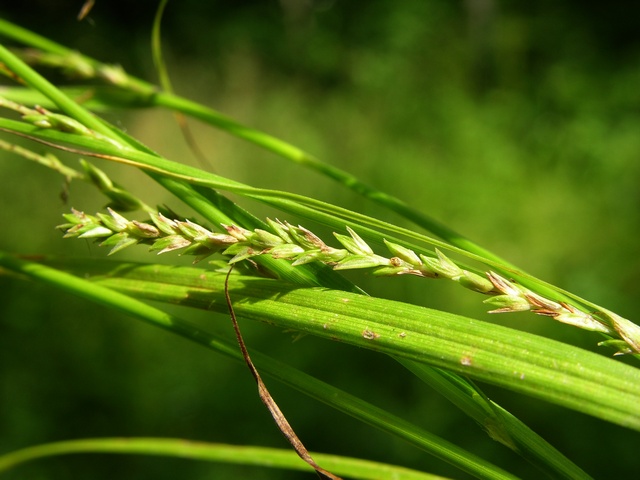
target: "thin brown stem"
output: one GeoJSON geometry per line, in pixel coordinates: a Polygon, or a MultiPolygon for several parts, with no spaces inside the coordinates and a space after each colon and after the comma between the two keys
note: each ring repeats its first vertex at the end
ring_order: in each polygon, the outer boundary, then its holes
{"type": "Polygon", "coordinates": [[[232,304],[229,293],[228,283],[230,275],[233,269],[233,264],[227,273],[225,281],[225,297],[228,308],[238,343],[243,357],[258,386],[258,391],[260,398],[271,414],[278,427],[287,439],[301,459],[314,468],[319,478],[331,480],[341,480],[341,478],[327,471],[318,465],[313,459],[308,451],[294,431],[282,412],[269,392],[260,375],[253,363],[248,352],[246,345],[241,334],[239,326],[232,304]]]}

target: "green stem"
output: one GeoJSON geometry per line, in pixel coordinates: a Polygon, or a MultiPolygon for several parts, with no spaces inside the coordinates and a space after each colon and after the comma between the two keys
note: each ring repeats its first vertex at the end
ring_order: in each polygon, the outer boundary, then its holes
{"type": "Polygon", "coordinates": [[[590,476],[537,434],[510,413],[482,394],[478,387],[468,380],[441,369],[400,358],[396,358],[402,365],[449,400],[466,414],[475,420],[487,433],[491,439],[498,441],[517,453],[543,472],[550,478],[557,479],[575,480],[579,479],[588,480],[590,476]]]}
{"type": "MultiPolygon", "coordinates": [[[[195,460],[247,465],[303,471],[310,471],[309,467],[292,451],[272,448],[230,445],[169,438],[93,438],[86,439],[56,442],[22,449],[0,456],[0,473],[10,470],[24,463],[52,456],[86,453],[91,453],[164,456],[195,460]]],[[[336,473],[351,478],[367,480],[443,480],[444,478],[398,466],[334,455],[314,453],[315,458],[336,473]]]]}

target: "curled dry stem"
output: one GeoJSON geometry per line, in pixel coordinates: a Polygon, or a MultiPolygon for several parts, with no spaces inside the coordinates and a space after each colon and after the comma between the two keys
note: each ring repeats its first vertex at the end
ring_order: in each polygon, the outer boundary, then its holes
{"type": "Polygon", "coordinates": [[[241,333],[238,321],[234,311],[228,288],[229,277],[233,269],[233,265],[231,265],[226,275],[224,292],[227,305],[238,344],[246,364],[255,380],[258,387],[258,393],[261,400],[272,416],[277,426],[291,445],[300,458],[303,460],[315,470],[319,478],[329,480],[341,480],[341,478],[324,469],[317,464],[294,430],[273,398],[261,377],[251,358],[241,333]]]}

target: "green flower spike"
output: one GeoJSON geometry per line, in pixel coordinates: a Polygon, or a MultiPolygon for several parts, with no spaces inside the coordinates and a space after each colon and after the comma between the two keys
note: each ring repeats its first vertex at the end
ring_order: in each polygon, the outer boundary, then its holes
{"type": "Polygon", "coordinates": [[[108,214],[89,215],[75,210],[63,217],[69,222],[58,227],[65,231],[65,237],[94,238],[104,239],[100,245],[111,247],[110,254],[139,243],[150,244],[150,250],[160,254],[182,249],[182,255],[196,255],[195,263],[217,252],[230,256],[229,265],[260,255],[270,255],[275,258],[291,260],[294,266],[316,261],[330,265],[337,270],[369,268],[375,276],[412,275],[428,278],[441,278],[453,280],[466,288],[491,296],[484,302],[494,307],[489,313],[530,311],[539,315],[549,316],[558,321],[584,329],[603,333],[614,338],[601,344],[617,348],[617,354],[640,353],[640,327],[610,312],[602,311],[590,314],[564,302],[550,300],[493,272],[487,272],[485,277],[463,269],[436,248],[436,257],[417,254],[408,248],[385,240],[386,246],[393,256],[388,258],[375,254],[371,248],[354,230],[347,228],[349,236],[334,233],[335,237],[345,248],[339,249],[328,246],[311,231],[301,226],[294,226],[286,222],[267,220],[273,232],[260,229],[251,231],[235,225],[222,225],[227,233],[215,233],[189,220],[173,220],[160,213],[151,213],[152,223],[130,221],[109,207],[108,214]]]}

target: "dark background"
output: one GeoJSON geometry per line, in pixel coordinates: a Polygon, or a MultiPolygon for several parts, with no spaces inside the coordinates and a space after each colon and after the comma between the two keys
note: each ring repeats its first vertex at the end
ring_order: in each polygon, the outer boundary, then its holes
{"type": "MultiPolygon", "coordinates": [[[[169,2],[163,25],[164,52],[176,91],[290,142],[427,212],[534,274],[632,319],[637,319],[640,154],[640,5],[629,2],[513,1],[207,1],[169,2]]],[[[52,441],[93,436],[167,436],[240,444],[286,446],[256,396],[253,381],[244,367],[159,331],[36,284],[0,277],[0,451],[52,441]]],[[[525,478],[539,478],[522,460],[492,441],[432,391],[385,357],[308,337],[292,342],[294,335],[258,325],[246,325],[247,343],[411,420],[525,478]]],[[[156,2],[98,1],[87,20],[75,20],[82,1],[21,1],[0,7],[0,16],[106,62],[119,63],[129,72],[155,82],[149,40],[156,2]]],[[[2,153],[0,157],[0,224],[4,227],[0,247],[11,252],[105,256],[97,246],[62,239],[53,229],[70,206],[96,212],[105,202],[89,187],[73,185],[68,206],[58,201],[61,180],[53,173],[2,153]]],[[[487,387],[489,395],[529,424],[596,478],[637,476],[638,434],[573,412],[487,387]]],[[[413,448],[270,381],[275,396],[310,449],[396,463],[457,478],[467,477],[413,448]]],[[[213,129],[191,122],[195,134],[217,173],[251,184],[302,193],[396,222],[403,221],[324,179],[213,129]]],[[[5,478],[311,478],[302,474],[166,459],[137,457],[73,456],[25,466],[5,478]]],[[[350,276],[371,293],[498,322],[596,350],[597,336],[526,314],[488,318],[478,296],[450,285],[410,278],[375,279],[359,274],[350,276]]],[[[169,112],[109,112],[109,119],[169,158],[196,164],[169,112]]],[[[106,166],[116,179],[152,203],[180,204],[136,173],[106,166]]],[[[178,311],[210,328],[229,332],[228,318],[178,311]]],[[[259,216],[282,216],[260,205],[244,204],[259,216]]],[[[118,257],[157,261],[142,249],[118,257]]]]}

